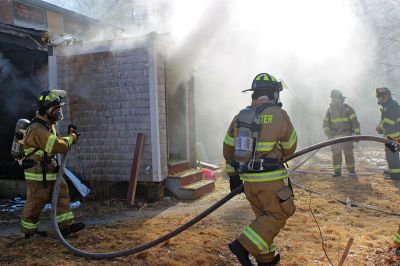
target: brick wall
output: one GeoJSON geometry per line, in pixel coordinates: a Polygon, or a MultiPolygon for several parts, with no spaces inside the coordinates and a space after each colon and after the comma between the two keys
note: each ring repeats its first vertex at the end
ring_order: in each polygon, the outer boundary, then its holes
{"type": "Polygon", "coordinates": [[[12,0],[0,0],[0,22],[10,24],[12,24],[13,20],[12,13],[12,0]]]}
{"type": "MultiPolygon", "coordinates": [[[[68,166],[83,179],[98,180],[125,181],[129,180],[136,137],[136,133],[141,132],[145,134],[145,141],[142,155],[140,181],[152,181],[151,171],[145,171],[146,167],[151,166],[151,143],[148,62],[147,47],[128,50],[122,50],[111,53],[105,52],[74,56],[58,60],[58,80],[60,87],[64,88],[69,92],[68,108],[65,108],[66,118],[60,127],[61,131],[66,132],[66,125],[71,122],[78,125],[82,134],[77,145],[73,148],[69,158],[68,166]]],[[[160,120],[160,127],[166,121],[160,120]]],[[[160,113],[166,111],[160,108],[160,113]]]]}

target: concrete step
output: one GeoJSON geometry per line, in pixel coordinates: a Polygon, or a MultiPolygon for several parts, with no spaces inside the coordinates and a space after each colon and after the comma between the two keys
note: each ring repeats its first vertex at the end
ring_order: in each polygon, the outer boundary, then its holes
{"type": "Polygon", "coordinates": [[[209,193],[215,190],[215,180],[201,180],[190,184],[185,186],[181,186],[179,180],[177,179],[171,178],[167,178],[166,183],[167,188],[179,199],[188,200],[192,200],[197,199],[208,193],[209,193]]]}
{"type": "Polygon", "coordinates": [[[202,170],[192,169],[194,168],[187,170],[174,174],[170,174],[168,177],[168,179],[174,179],[179,180],[180,186],[186,186],[201,180],[203,179],[203,175],[202,170]]]}
{"type": "Polygon", "coordinates": [[[180,161],[178,162],[170,162],[168,165],[168,173],[172,175],[176,175],[177,173],[182,172],[187,170],[192,169],[192,165],[191,162],[187,161],[180,161]]]}

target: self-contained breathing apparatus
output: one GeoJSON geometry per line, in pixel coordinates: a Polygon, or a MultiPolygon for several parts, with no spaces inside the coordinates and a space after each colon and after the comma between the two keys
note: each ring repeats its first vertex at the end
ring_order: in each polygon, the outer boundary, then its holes
{"type": "Polygon", "coordinates": [[[261,118],[259,114],[268,107],[273,106],[279,106],[278,104],[266,103],[255,109],[247,107],[239,112],[236,123],[237,131],[237,135],[235,138],[235,143],[233,155],[236,161],[232,163],[232,166],[239,175],[245,172],[255,172],[272,171],[277,169],[283,165],[275,158],[255,158],[257,143],[261,128],[261,118]]]}

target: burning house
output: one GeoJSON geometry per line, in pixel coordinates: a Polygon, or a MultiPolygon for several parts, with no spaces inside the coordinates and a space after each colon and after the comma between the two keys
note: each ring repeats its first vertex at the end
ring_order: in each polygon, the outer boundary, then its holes
{"type": "Polygon", "coordinates": [[[202,173],[191,168],[195,160],[194,76],[190,75],[181,81],[175,80],[174,65],[168,59],[168,37],[153,32],[139,37],[127,38],[117,37],[122,33],[121,29],[115,27],[41,1],[31,0],[0,0],[0,52],[3,56],[1,68],[8,64],[18,73],[9,77],[13,82],[0,79],[2,90],[1,101],[8,104],[1,104],[0,154],[2,191],[0,195],[11,191],[23,192],[16,179],[22,179],[23,173],[11,160],[10,151],[15,123],[18,118],[24,117],[31,118],[34,113],[33,104],[39,92],[48,88],[57,88],[66,90],[68,95],[64,112],[66,118],[60,123],[59,133],[64,133],[68,124],[72,123],[78,126],[82,134],[77,145],[73,148],[69,157],[68,168],[84,181],[93,185],[100,184],[107,186],[108,191],[116,189],[125,193],[130,178],[137,133],[144,133],[144,141],[138,178],[137,194],[151,200],[163,198],[165,185],[178,197],[186,199],[196,198],[214,189],[214,182],[202,180],[202,173]],[[91,41],[100,29],[105,32],[109,40],[91,41]],[[53,40],[47,46],[46,31],[53,40]],[[81,41],[71,43],[68,34],[81,41]],[[56,40],[52,36],[61,36],[56,40]]]}

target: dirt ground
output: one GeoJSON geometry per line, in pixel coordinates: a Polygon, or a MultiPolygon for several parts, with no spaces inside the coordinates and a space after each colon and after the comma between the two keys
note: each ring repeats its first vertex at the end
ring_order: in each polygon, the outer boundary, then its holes
{"type": "MultiPolygon", "coordinates": [[[[349,178],[345,169],[341,178],[331,178],[331,161],[329,149],[321,150],[298,170],[290,173],[291,178],[297,183],[324,194],[324,195],[311,194],[299,188],[294,188],[297,210],[277,237],[275,243],[282,256],[281,265],[330,265],[322,247],[319,225],[327,254],[333,264],[337,265],[350,237],[355,238],[344,265],[400,265],[400,260],[394,255],[393,238],[400,221],[400,217],[384,212],[354,207],[349,210],[335,199],[345,200],[347,196],[352,202],[392,212],[400,213],[400,182],[384,179],[382,173],[385,167],[384,155],[380,146],[358,146],[356,150],[358,178],[349,178]],[[312,210],[318,223],[313,219],[312,210]]],[[[75,256],[58,243],[53,232],[46,238],[36,236],[32,239],[25,240],[18,230],[18,214],[0,214],[0,265],[201,265],[239,265],[227,247],[227,243],[233,240],[254,217],[244,194],[237,196],[206,218],[186,231],[159,245],[140,253],[108,260],[91,260],[75,256]]],[[[170,198],[151,204],[144,204],[138,208],[128,207],[123,201],[118,199],[101,202],[86,202],[78,209],[74,210],[77,220],[84,220],[89,225],[82,233],[69,236],[67,240],[80,249],[95,252],[109,252],[138,246],[163,235],[192,218],[228,193],[229,185],[226,175],[221,171],[214,192],[196,201],[183,202],[170,198]]],[[[44,228],[49,227],[49,219],[47,213],[42,220],[44,228]]],[[[292,169],[307,156],[303,156],[289,165],[292,169]]]]}

